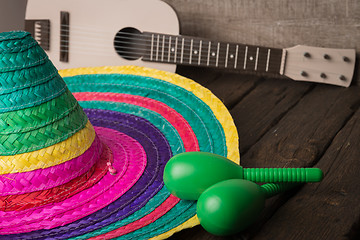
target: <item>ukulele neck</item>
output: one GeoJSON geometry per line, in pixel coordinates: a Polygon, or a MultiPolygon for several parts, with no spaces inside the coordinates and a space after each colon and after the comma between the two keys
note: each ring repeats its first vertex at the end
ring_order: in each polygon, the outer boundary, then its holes
{"type": "Polygon", "coordinates": [[[146,40],[146,48],[142,60],[147,61],[166,63],[171,63],[181,65],[188,65],[219,68],[242,71],[249,71],[262,73],[283,74],[286,50],[281,49],[271,48],[249,45],[206,40],[205,39],[183,36],[178,36],[148,32],[144,32],[143,36],[146,40]]]}

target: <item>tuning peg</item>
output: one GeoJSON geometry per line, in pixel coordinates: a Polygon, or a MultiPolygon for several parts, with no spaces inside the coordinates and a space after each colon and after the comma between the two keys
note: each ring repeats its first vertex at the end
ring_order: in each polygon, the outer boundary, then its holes
{"type": "Polygon", "coordinates": [[[197,215],[201,225],[209,232],[215,235],[221,235],[219,236],[234,234],[243,230],[255,221],[263,210],[265,203],[265,199],[295,186],[294,184],[266,184],[260,186],[250,181],[239,179],[229,179],[215,184],[204,191],[200,196],[197,203],[197,215]]]}
{"type": "Polygon", "coordinates": [[[230,179],[246,179],[255,182],[318,182],[322,180],[323,174],[321,170],[317,168],[244,168],[237,164],[222,156],[210,153],[202,152],[187,152],[178,154],[171,158],[165,166],[163,179],[166,187],[172,194],[182,199],[193,200],[197,200],[200,195],[204,190],[218,182],[230,179]]]}

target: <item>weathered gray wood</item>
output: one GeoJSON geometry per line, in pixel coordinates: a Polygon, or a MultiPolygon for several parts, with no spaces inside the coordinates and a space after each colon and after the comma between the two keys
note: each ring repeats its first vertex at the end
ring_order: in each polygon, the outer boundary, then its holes
{"type": "Polygon", "coordinates": [[[298,239],[359,239],[360,233],[360,189],[359,185],[360,179],[360,163],[359,159],[360,155],[360,111],[359,110],[339,133],[334,140],[324,156],[316,166],[321,168],[325,173],[325,178],[320,184],[310,184],[306,186],[295,196],[282,207],[275,214],[262,229],[255,239],[298,239]]]}
{"type": "Polygon", "coordinates": [[[239,133],[240,139],[240,151],[242,155],[244,153],[253,145],[277,123],[279,119],[301,99],[303,95],[311,89],[312,84],[294,82],[281,79],[264,79],[261,83],[240,102],[235,107],[229,110],[233,117],[239,133]]]}
{"type": "Polygon", "coordinates": [[[205,1],[201,0],[163,0],[174,8],[178,15],[181,27],[181,34],[212,39],[216,40],[249,44],[280,48],[284,48],[291,47],[298,44],[321,47],[346,48],[356,48],[359,55],[360,51],[360,4],[359,0],[299,0],[295,1],[291,0],[278,0],[274,1],[252,0],[209,0],[205,1]]]}
{"type": "MultiPolygon", "coordinates": [[[[338,132],[348,121],[358,107],[360,99],[360,87],[353,87],[346,89],[338,88],[330,86],[318,85],[310,92],[292,109],[269,131],[255,144],[249,150],[241,159],[242,165],[248,167],[311,167],[318,161],[331,143],[338,132]]],[[[287,197],[282,196],[268,200],[268,204],[262,216],[254,226],[240,235],[242,237],[256,237],[259,232],[262,232],[262,224],[267,221],[278,208],[286,201],[287,197]]],[[[307,217],[308,221],[312,221],[310,216],[307,217]]],[[[307,207],[311,208],[310,202],[307,207]]],[[[316,234],[315,230],[312,234],[316,234]]],[[[304,205],[308,203],[304,202],[304,205]]]]}
{"type": "MultiPolygon", "coordinates": [[[[340,88],[332,86],[317,85],[314,89],[301,99],[302,100],[279,121],[275,123],[273,128],[260,140],[250,148],[246,155],[242,157],[242,165],[250,167],[291,167],[312,166],[322,155],[336,134],[343,126],[354,112],[358,105],[360,100],[360,88],[355,86],[350,88],[340,88]]],[[[265,111],[257,108],[252,111],[256,112],[260,111],[265,111]]],[[[247,139],[243,139],[243,143],[246,144],[247,139]]],[[[247,128],[254,129],[251,125],[247,128]]]]}
{"type": "Polygon", "coordinates": [[[254,75],[248,75],[242,74],[242,75],[230,73],[220,75],[215,81],[210,82],[207,86],[216,96],[220,98],[228,109],[231,109],[240,101],[250,92],[255,88],[257,84],[262,79],[258,76],[254,75]]]}

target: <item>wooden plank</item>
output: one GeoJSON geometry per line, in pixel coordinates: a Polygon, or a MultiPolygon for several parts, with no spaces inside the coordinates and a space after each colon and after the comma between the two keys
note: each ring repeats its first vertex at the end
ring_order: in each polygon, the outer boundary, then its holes
{"type": "Polygon", "coordinates": [[[225,0],[221,1],[213,0],[209,0],[205,1],[199,0],[190,1],[186,0],[163,0],[174,8],[178,15],[181,28],[181,34],[186,35],[206,38],[219,41],[240,43],[279,48],[285,48],[294,46],[298,44],[321,47],[346,48],[355,48],[360,55],[360,30],[359,32],[360,19],[359,15],[360,7],[358,0],[312,0],[302,1],[280,0],[276,1],[246,0],[241,1],[233,0],[225,0]]]}
{"type": "Polygon", "coordinates": [[[360,113],[359,109],[344,128],[339,132],[329,148],[316,166],[321,168],[325,173],[325,177],[321,183],[317,184],[309,184],[303,187],[299,193],[288,201],[268,222],[254,239],[346,239],[359,239],[360,235],[360,188],[358,184],[360,181],[360,147],[360,113]]]}
{"type": "MultiPolygon", "coordinates": [[[[252,146],[245,156],[241,159],[244,166],[253,167],[291,167],[312,166],[321,156],[326,149],[337,132],[341,129],[348,119],[354,112],[354,106],[357,106],[360,100],[360,87],[342,88],[324,85],[317,85],[314,89],[301,99],[301,101],[267,132],[262,139],[252,146]]],[[[257,127],[258,122],[265,121],[261,119],[256,122],[243,126],[239,126],[239,132],[248,132],[248,135],[257,128],[261,129],[261,126],[257,127]],[[242,130],[243,127],[247,128],[242,130]]],[[[271,109],[261,109],[261,103],[252,114],[255,115],[261,112],[267,111],[272,115],[271,109]]],[[[249,145],[248,140],[245,135],[241,144],[249,145]]],[[[237,114],[248,116],[240,113],[237,114]]],[[[284,102],[289,102],[289,99],[284,102]]]]}
{"type": "Polygon", "coordinates": [[[183,66],[177,66],[176,73],[180,75],[188,78],[193,80],[202,85],[205,86],[212,82],[216,79],[220,77],[223,73],[218,71],[215,69],[207,68],[205,69],[201,67],[197,68],[195,68],[191,66],[187,66],[181,65],[183,66]]]}
{"type": "MultiPolygon", "coordinates": [[[[352,87],[347,89],[330,86],[321,85],[317,85],[314,89],[301,99],[301,101],[292,109],[270,130],[255,144],[249,150],[241,159],[242,165],[246,167],[311,167],[316,163],[326,150],[335,136],[353,114],[358,107],[360,100],[360,87],[352,87]]],[[[251,227],[239,235],[239,237],[251,238],[255,236],[262,231],[262,226],[274,213],[280,207],[291,197],[293,193],[287,193],[271,199],[267,201],[267,206],[258,221],[251,227]]]]}
{"type": "Polygon", "coordinates": [[[210,89],[216,96],[220,98],[228,109],[231,109],[240,101],[250,92],[254,89],[259,81],[261,81],[261,77],[254,75],[227,73],[220,76],[214,81],[210,82],[206,87],[210,89]]]}
{"type": "Polygon", "coordinates": [[[264,79],[258,86],[236,105],[230,111],[233,117],[239,133],[240,139],[240,151],[242,155],[265,134],[276,124],[278,120],[282,118],[302,97],[305,94],[310,90],[312,85],[307,83],[301,83],[280,79],[264,79]]]}

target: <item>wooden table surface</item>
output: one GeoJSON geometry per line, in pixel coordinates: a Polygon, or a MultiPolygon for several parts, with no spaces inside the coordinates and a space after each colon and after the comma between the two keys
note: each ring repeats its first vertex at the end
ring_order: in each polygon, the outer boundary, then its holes
{"type": "Polygon", "coordinates": [[[179,239],[288,239],[360,239],[360,99],[360,86],[352,86],[348,88],[319,84],[292,81],[288,79],[272,78],[266,78],[259,76],[225,72],[201,68],[185,67],[178,67],[177,73],[190,78],[211,90],[215,95],[223,101],[232,115],[240,136],[240,143],[241,165],[245,167],[317,167],[322,169],[325,175],[321,183],[306,184],[293,190],[267,200],[266,207],[258,221],[246,230],[236,235],[225,237],[214,236],[208,233],[199,226],[179,232],[171,237],[172,240],[179,239]]]}

